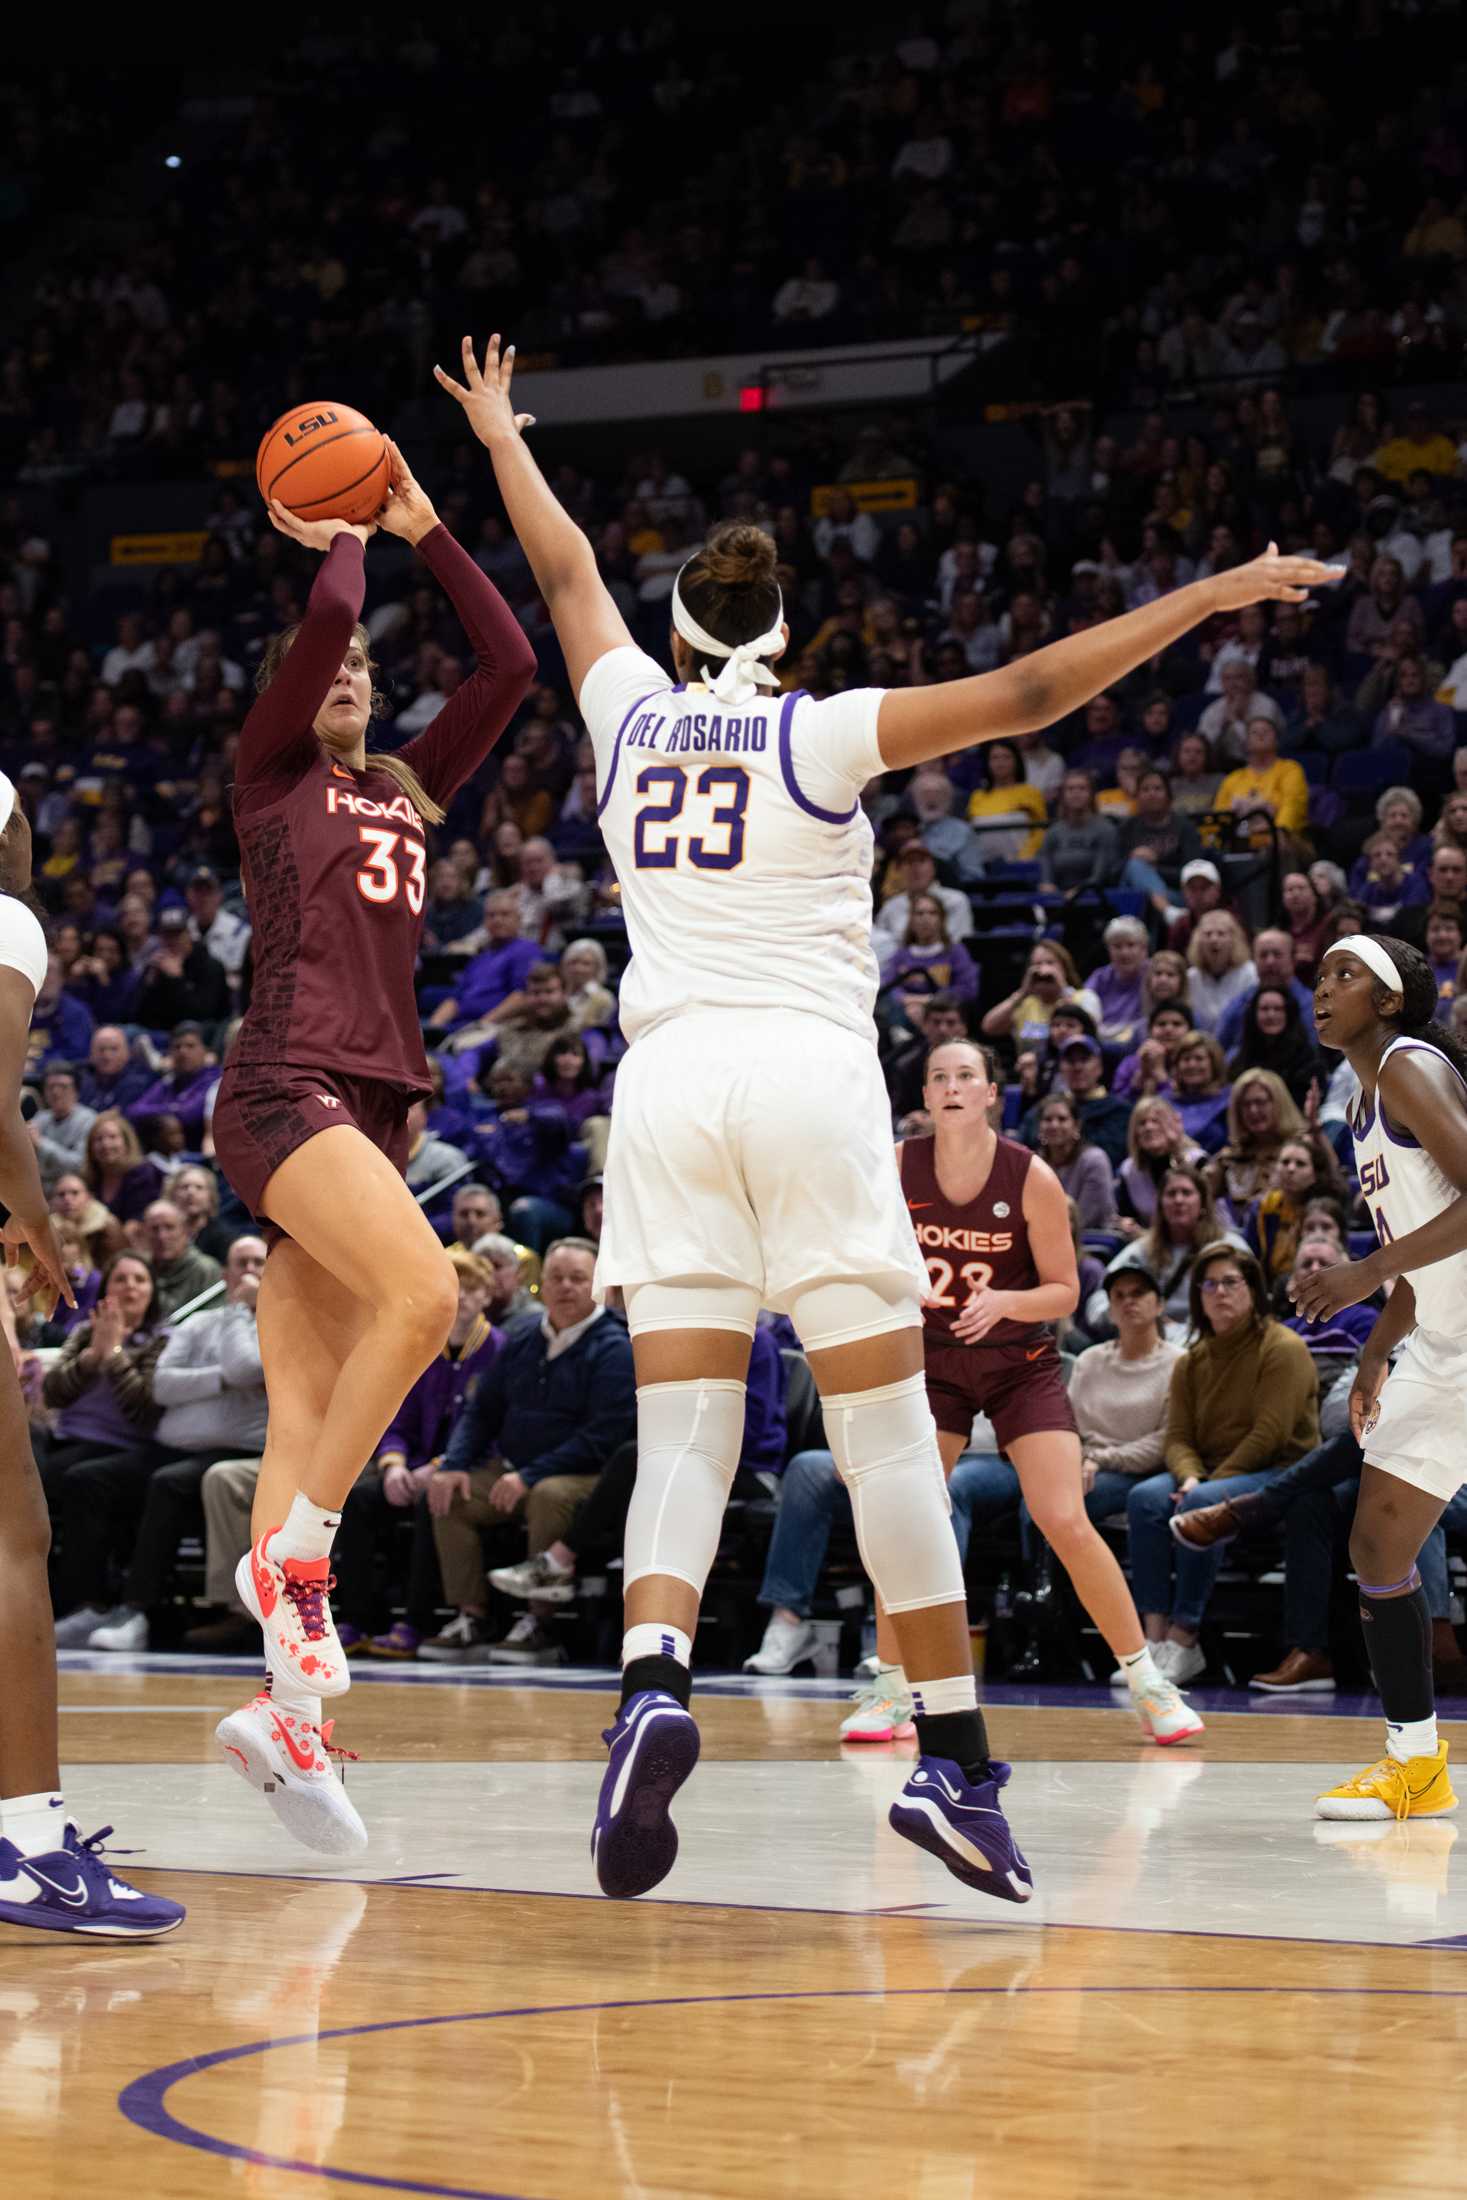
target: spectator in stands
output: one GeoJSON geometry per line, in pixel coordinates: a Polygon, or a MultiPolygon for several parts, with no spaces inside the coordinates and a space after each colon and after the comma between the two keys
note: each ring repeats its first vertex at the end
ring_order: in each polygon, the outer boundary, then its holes
{"type": "MultiPolygon", "coordinates": [[[[410,1142],[404,1176],[409,1188],[417,1195],[429,1192],[456,1171],[467,1171],[470,1165],[464,1150],[428,1130],[429,1102],[418,1096],[408,1110],[407,1124],[410,1142]]],[[[424,1208],[436,1227],[441,1228],[440,1199],[436,1198],[424,1208]]]]}
{"type": "Polygon", "coordinates": [[[1166,1471],[1134,1485],[1127,1502],[1132,1578],[1146,1634],[1169,1677],[1181,1687],[1204,1671],[1208,1660],[1197,1642],[1220,1560],[1215,1552],[1196,1552],[1170,1536],[1172,1509],[1213,1502],[1225,1482],[1230,1496],[1251,1491],[1318,1444],[1317,1380],[1304,1344],[1271,1316],[1263,1275],[1251,1253],[1220,1242],[1204,1248],[1196,1264],[1189,1299],[1193,1340],[1173,1372],[1165,1445],[1166,1471]]]}
{"type": "Polygon", "coordinates": [[[1397,615],[1404,609],[1409,611],[1419,630],[1420,610],[1414,598],[1406,596],[1402,568],[1396,559],[1384,555],[1376,557],[1370,567],[1368,590],[1357,596],[1350,613],[1344,645],[1351,655],[1374,658],[1382,656],[1393,648],[1392,632],[1397,615]]]}
{"type": "Polygon", "coordinates": [[[1188,1137],[1206,1152],[1213,1152],[1224,1142],[1230,1093],[1222,1048],[1213,1034],[1192,1029],[1179,1041],[1172,1059],[1172,1100],[1188,1137]]]}
{"type": "Polygon", "coordinates": [[[37,1153],[43,1184],[49,1191],[61,1173],[77,1169],[84,1160],[87,1139],[98,1112],[79,1101],[77,1072],[71,1066],[56,1061],[47,1068],[42,1081],[43,1107],[31,1119],[27,1129],[37,1153]]]}
{"type": "Polygon", "coordinates": [[[486,1624],[488,1609],[480,1530],[524,1517],[532,1558],[560,1537],[610,1455],[635,1434],[635,1392],[630,1341],[624,1328],[591,1298],[596,1253],[585,1241],[564,1238],[547,1248],[542,1277],[543,1318],[516,1326],[488,1373],[470,1394],[428,1492],[445,1592],[456,1616],[420,1653],[433,1662],[461,1662],[481,1652],[494,1663],[559,1663],[565,1655],[533,1605],[500,1642],[490,1645],[486,1624]]]}
{"type": "Polygon", "coordinates": [[[1155,1222],[1160,1188],[1173,1164],[1201,1160],[1201,1149],[1188,1137],[1176,1107],[1162,1097],[1144,1097],[1135,1102],[1128,1131],[1127,1154],[1116,1175],[1117,1228],[1125,1237],[1138,1237],[1155,1222]]]}
{"type": "Polygon", "coordinates": [[[135,1015],[142,974],[129,968],[121,935],[109,926],[98,926],[90,932],[86,949],[68,967],[64,989],[84,1005],[93,1019],[131,1021],[135,1015]]]}
{"type": "Polygon", "coordinates": [[[170,1034],[167,1071],[141,1093],[128,1110],[130,1121],[144,1127],[154,1118],[167,1113],[178,1117],[193,1152],[201,1151],[207,1103],[222,1073],[218,1064],[211,1059],[199,1024],[188,1021],[178,1024],[170,1034]]]}
{"type": "Polygon", "coordinates": [[[979,752],[979,763],[985,774],[985,784],[974,790],[968,801],[969,822],[981,829],[976,837],[984,865],[1019,860],[1032,860],[1038,855],[1049,814],[1044,792],[1032,782],[1021,746],[1001,740],[985,744],[979,752]]]}
{"type": "Polygon", "coordinates": [[[64,1172],[57,1180],[50,1197],[50,1207],[59,1224],[69,1228],[84,1245],[92,1269],[100,1271],[115,1254],[125,1248],[126,1240],[121,1223],[92,1192],[81,1173],[64,1172]]]}
{"type": "Polygon", "coordinates": [[[1302,984],[1311,984],[1323,947],[1323,938],[1327,912],[1307,871],[1294,870],[1286,873],[1281,890],[1285,917],[1294,946],[1296,971],[1302,984]]]}
{"type": "Polygon", "coordinates": [[[1121,1061],[1111,1082],[1116,1096],[1133,1102],[1139,1097],[1173,1090],[1173,1068],[1176,1051],[1191,1032],[1189,1012],[1184,1002],[1173,1001],[1160,1004],[1147,1018],[1145,1035],[1138,1046],[1121,1061]]]}
{"type": "Polygon", "coordinates": [[[1272,819],[1279,833],[1297,837],[1305,832],[1308,820],[1309,794],[1304,772],[1297,762],[1279,755],[1279,728],[1272,718],[1254,713],[1245,728],[1244,763],[1224,776],[1215,801],[1219,809],[1232,811],[1243,833],[1250,819],[1262,812],[1272,819]]]}
{"type": "Polygon", "coordinates": [[[230,991],[224,967],[200,939],[190,939],[188,910],[176,906],[163,909],[157,918],[158,944],[143,970],[135,1005],[136,1020],[155,1030],[217,1022],[229,1013],[230,991]]]}
{"type": "Polygon", "coordinates": [[[895,941],[881,928],[876,932],[882,985],[888,1004],[899,1008],[908,996],[929,997],[935,992],[951,992],[963,1001],[976,1001],[979,975],[961,940],[950,940],[945,909],[935,893],[906,895],[909,915],[904,935],[895,941]]]}
{"type": "Polygon", "coordinates": [[[76,1501],[85,1503],[88,1489],[97,1508],[117,1512],[140,1500],[141,1516],[119,1605],[110,1611],[88,1639],[88,1647],[104,1651],[137,1651],[149,1648],[153,1615],[164,1605],[180,1540],[201,1517],[199,1492],[207,1467],[220,1458],[263,1451],[268,1410],[254,1314],[267,1248],[261,1238],[245,1234],[232,1243],[224,1271],[224,1301],[170,1330],[153,1374],[153,1400],[161,1410],[151,1448],[138,1468],[84,1464],[73,1470],[80,1483],[76,1501]]]}
{"type": "Polygon", "coordinates": [[[1109,961],[1089,975],[1085,987],[1099,1003],[1098,1035],[1103,1045],[1110,1048],[1130,1048],[1142,1026],[1144,991],[1147,973],[1147,931],[1137,917],[1118,916],[1109,920],[1102,934],[1109,961]]]}
{"type": "MultiPolygon", "coordinates": [[[[492,1569],[488,1577],[491,1588],[544,1609],[573,1602],[577,1572],[589,1557],[604,1563],[622,1550],[627,1512],[636,1479],[637,1449],[631,1442],[613,1453],[557,1539],[518,1564],[492,1569]]],[[[751,1344],[742,1446],[729,1497],[741,1502],[766,1497],[776,1491],[787,1453],[784,1367],[772,1330],[756,1328],[751,1344]]],[[[807,1652],[814,1630],[802,1628],[805,1640],[787,1664],[772,1669],[785,1672],[807,1652]]],[[[746,1670],[772,1670],[746,1660],[746,1670]]]]}
{"type": "Polygon", "coordinates": [[[485,947],[468,963],[452,995],[439,1003],[427,1020],[427,1030],[462,1032],[468,1027],[492,1024],[523,1005],[523,988],[530,969],[543,959],[536,944],[520,936],[520,905],[516,894],[502,890],[487,894],[483,906],[485,947]]]}
{"type": "Polygon", "coordinates": [[[478,1241],[487,1234],[500,1232],[503,1228],[503,1215],[500,1199],[489,1186],[481,1182],[469,1182],[459,1186],[453,1194],[450,1245],[469,1250],[477,1249],[478,1241]]]}
{"type": "Polygon", "coordinates": [[[1385,790],[1378,799],[1375,812],[1378,828],[1391,836],[1400,849],[1403,862],[1413,869],[1423,868],[1429,863],[1432,843],[1423,831],[1424,809],[1420,796],[1410,786],[1393,786],[1385,790]]]}
{"type": "Polygon", "coordinates": [[[440,1592],[436,1546],[425,1494],[472,1388],[489,1372],[504,1340],[488,1319],[495,1275],[490,1264],[458,1243],[448,1253],[458,1281],[458,1307],[444,1348],[414,1384],[371,1462],[347,1497],[332,1560],[341,1586],[336,1599],[338,1630],[348,1650],[365,1645],[374,1656],[411,1659],[429,1629],[440,1592]],[[404,1615],[379,1634],[373,1633],[384,1616],[375,1579],[375,1561],[406,1514],[412,1516],[413,1530],[404,1615]]]}
{"type": "MultiPolygon", "coordinates": [[[[1098,1039],[1085,1035],[1068,1038],[1059,1049],[1060,1086],[1076,1104],[1084,1137],[1102,1150],[1113,1169],[1124,1157],[1131,1105],[1110,1095],[1105,1088],[1103,1053],[1098,1039]]],[[[1038,1148],[1039,1106],[1035,1106],[1025,1115],[1020,1134],[1026,1144],[1038,1148]]]]}
{"type": "Polygon", "coordinates": [[[126,1033],[117,1025],[100,1024],[92,1034],[87,1067],[81,1074],[78,1093],[82,1103],[96,1114],[119,1110],[125,1115],[130,1106],[153,1081],[151,1072],[145,1063],[131,1060],[131,1049],[126,1033]]]}
{"type": "Polygon", "coordinates": [[[84,1645],[111,1605],[110,1572],[116,1515],[96,1507],[93,1492],[75,1481],[77,1469],[100,1462],[131,1486],[152,1457],[147,1441],[158,1416],[152,1393],[154,1371],[166,1342],[148,1262],[136,1253],[115,1255],[104,1273],[102,1294],[91,1320],[74,1329],[42,1382],[42,1399],[55,1415],[55,1434],[37,1442],[38,1462],[57,1545],[53,1568],[53,1597],[61,1619],[56,1630],[58,1647],[84,1645]]]}
{"type": "Polygon", "coordinates": [[[191,1241],[200,1252],[224,1264],[238,1231],[232,1231],[219,1220],[219,1181],[208,1166],[189,1162],[176,1171],[168,1182],[168,1197],[184,1216],[191,1241]]]}
{"type": "Polygon", "coordinates": [[[913,775],[905,797],[916,817],[922,840],[938,863],[948,863],[954,876],[966,888],[983,875],[985,849],[966,822],[954,813],[958,792],[945,772],[936,766],[924,766],[913,775]]]}
{"type": "Polygon", "coordinates": [[[430,866],[428,902],[425,911],[422,950],[425,955],[469,953],[471,939],[481,932],[481,909],[472,892],[472,884],[457,866],[447,859],[440,858],[430,866]]]}
{"type": "Polygon", "coordinates": [[[1443,840],[1433,851],[1428,874],[1429,898],[1420,903],[1403,907],[1393,921],[1393,933],[1413,945],[1424,946],[1428,911],[1432,907],[1455,909],[1467,919],[1467,853],[1443,840]]]}
{"type": "Polygon", "coordinates": [[[1100,1147],[1083,1139],[1079,1107],[1069,1092],[1051,1092],[1038,1106],[1038,1150],[1054,1171],[1076,1209],[1082,1230],[1110,1230],[1116,1221],[1112,1165],[1100,1147]]]}
{"type": "Polygon", "coordinates": [[[32,1064],[43,1064],[59,1059],[75,1062],[88,1054],[92,1032],[92,1017],[84,1005],[64,990],[65,970],[59,957],[53,952],[48,956],[47,973],[37,994],[31,1025],[29,1059],[32,1064]]]}
{"type": "Polygon", "coordinates": [[[225,907],[220,877],[209,865],[200,865],[190,874],[186,888],[189,929],[193,937],[224,970],[232,992],[237,988],[249,949],[253,930],[245,917],[225,907]]]}
{"type": "Polygon", "coordinates": [[[1373,745],[1398,741],[1426,764],[1446,765],[1451,759],[1456,745],[1456,722],[1452,711],[1429,692],[1426,671],[1418,654],[1400,656],[1396,665],[1393,696],[1376,715],[1371,737],[1373,745]]]}
{"type": "Polygon", "coordinates": [[[1244,660],[1236,659],[1226,665],[1221,676],[1221,695],[1202,712],[1196,729],[1208,745],[1209,753],[1230,766],[1242,765],[1246,757],[1249,725],[1257,718],[1267,719],[1281,738],[1285,721],[1278,705],[1256,685],[1253,668],[1244,660]]]}
{"type": "Polygon", "coordinates": [[[1424,869],[1418,871],[1404,860],[1398,841],[1382,830],[1369,837],[1348,878],[1350,896],[1362,905],[1373,928],[1385,929],[1404,907],[1421,905],[1429,899],[1430,889],[1424,869]]]}
{"type": "Polygon", "coordinates": [[[1196,857],[1184,866],[1180,875],[1182,908],[1179,913],[1174,913],[1167,927],[1167,936],[1171,949],[1185,955],[1203,918],[1211,912],[1224,906],[1221,875],[1215,863],[1205,857],[1196,857]]]}
{"type": "MultiPolygon", "coordinates": [[[[1201,1248],[1224,1236],[1242,1247],[1246,1244],[1240,1233],[1227,1229],[1214,1204],[1213,1192],[1202,1168],[1193,1162],[1172,1162],[1162,1180],[1151,1225],[1117,1254],[1106,1271],[1107,1276],[1118,1266],[1142,1265],[1158,1279],[1168,1321],[1183,1325],[1188,1317],[1192,1269],[1201,1248]]],[[[1106,1307],[1099,1293],[1086,1306],[1086,1318],[1093,1332],[1106,1320],[1106,1307]]]]}
{"type": "Polygon", "coordinates": [[[1120,869],[1118,837],[1114,823],[1096,812],[1093,779],[1088,771],[1073,769],[1065,771],[1056,817],[1045,833],[1039,853],[1043,883],[1071,897],[1082,890],[1098,888],[1109,882],[1120,869]]]}
{"type": "MultiPolygon", "coordinates": [[[[1281,928],[1267,927],[1256,933],[1252,946],[1252,958],[1255,970],[1255,988],[1265,984],[1284,987],[1294,1000],[1306,1031],[1312,1042],[1315,1034],[1312,993],[1295,975],[1295,951],[1291,933],[1281,928]]],[[[1217,1026],[1217,1035],[1225,1048],[1235,1047],[1241,1036],[1249,996],[1241,993],[1225,1007],[1217,1026]]]]}
{"type": "Polygon", "coordinates": [[[1119,882],[1125,888],[1146,893],[1160,916],[1169,921],[1175,898],[1163,873],[1181,876],[1186,865],[1200,856],[1201,842],[1189,817],[1173,805],[1170,776],[1162,765],[1150,763],[1137,773],[1135,814],[1117,821],[1120,852],[1124,863],[1119,882]]]}
{"type": "Polygon", "coordinates": [[[1214,767],[1212,745],[1199,727],[1182,734],[1176,742],[1170,784],[1172,807],[1186,817],[1192,818],[1213,810],[1222,776],[1214,767]]]}
{"type": "Polygon", "coordinates": [[[939,901],[946,917],[950,941],[963,941],[973,930],[972,908],[965,894],[937,882],[935,861],[929,848],[919,839],[912,839],[902,848],[898,871],[901,888],[880,907],[875,920],[876,930],[899,942],[908,929],[912,899],[919,895],[931,895],[939,901]]]}
{"type": "Polygon", "coordinates": [[[1233,1084],[1228,1111],[1228,1140],[1207,1165],[1215,1196],[1239,1222],[1268,1187],[1283,1143],[1304,1136],[1304,1121],[1282,1081],[1268,1069],[1249,1069],[1233,1084]]]}
{"type": "Polygon", "coordinates": [[[1336,1197],[1341,1188],[1337,1170],[1324,1171],[1308,1138],[1286,1140],[1279,1149],[1268,1183],[1248,1210],[1243,1232],[1269,1283],[1293,1274],[1300,1244],[1305,1210],[1311,1196],[1336,1197]]]}
{"type": "Polygon", "coordinates": [[[1297,1105],[1303,1107],[1312,1088],[1323,1089],[1323,1073],[1318,1053],[1304,1027],[1297,1001],[1291,991],[1274,984],[1261,984],[1246,1006],[1239,1043],[1228,1063],[1229,1075],[1236,1083],[1248,1069],[1268,1069],[1279,1079],[1297,1105]]]}
{"type": "Polygon", "coordinates": [[[530,1280],[538,1281],[539,1259],[502,1232],[489,1232],[476,1241],[472,1249],[476,1256],[486,1261],[492,1270],[493,1280],[487,1311],[496,1328],[506,1328],[524,1314],[538,1311],[538,1302],[530,1286],[530,1280]]]}
{"type": "Polygon", "coordinates": [[[1098,1025],[1100,1004],[1093,993],[1081,987],[1077,971],[1068,950],[1059,942],[1043,941],[1034,945],[1022,980],[1014,992],[988,1010],[981,1021],[985,1038],[1011,1038],[1019,1049],[1041,1048],[1047,1041],[1054,1010],[1063,1003],[1078,1003],[1098,1025]]]}
{"type": "Polygon", "coordinates": [[[1087,1514],[1096,1524],[1124,1511],[1134,1485],[1163,1466],[1170,1380],[1182,1348],[1162,1336],[1163,1310],[1159,1281],[1141,1264],[1112,1269],[1103,1287],[1114,1339],[1081,1351],[1070,1379],[1069,1394],[1081,1440],[1084,1499],[1087,1514]]]}
{"type": "Polygon", "coordinates": [[[99,1114],[88,1135],[82,1173],[89,1190],[124,1224],[137,1222],[162,1190],[162,1174],[154,1164],[145,1160],[137,1134],[127,1117],[112,1109],[99,1114]]]}
{"type": "Polygon", "coordinates": [[[197,1248],[192,1241],[188,1221],[180,1208],[169,1198],[158,1198],[149,1205],[142,1217],[147,1239],[160,1318],[166,1320],[221,1280],[221,1264],[197,1248]]]}
{"type": "Polygon", "coordinates": [[[1460,909],[1446,904],[1433,904],[1427,908],[1425,950],[1438,985],[1438,1016],[1444,1022],[1448,1021],[1461,984],[1461,968],[1467,937],[1464,933],[1464,915],[1460,909]]]}
{"type": "MultiPolygon", "coordinates": [[[[920,1034],[910,1045],[901,1047],[890,1059],[887,1079],[891,1095],[894,1120],[898,1122],[920,1107],[925,1076],[926,1057],[932,1047],[944,1041],[969,1036],[963,1004],[953,994],[933,994],[922,1009],[920,1034]]],[[[918,1003],[914,1004],[911,1014],[914,1022],[918,1003]]]]}
{"type": "Polygon", "coordinates": [[[559,966],[574,1029],[579,1032],[606,1029],[614,1021],[615,1000],[608,984],[609,966],[605,948],[596,940],[580,939],[570,942],[562,953],[559,966]]]}
{"type": "Polygon", "coordinates": [[[1200,1031],[1215,1032],[1229,1008],[1250,998],[1258,982],[1256,968],[1250,956],[1247,937],[1237,919],[1221,908],[1209,911],[1197,925],[1186,953],[1189,965],[1189,998],[1194,1027],[1200,1031]]]}

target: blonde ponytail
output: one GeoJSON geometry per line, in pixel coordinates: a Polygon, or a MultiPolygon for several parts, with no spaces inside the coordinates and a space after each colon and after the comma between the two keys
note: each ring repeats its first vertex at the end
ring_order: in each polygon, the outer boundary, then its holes
{"type": "Polygon", "coordinates": [[[367,750],[365,758],[365,770],[378,771],[392,778],[420,813],[425,823],[436,826],[442,824],[446,814],[443,808],[429,796],[415,772],[397,754],[367,750]]]}

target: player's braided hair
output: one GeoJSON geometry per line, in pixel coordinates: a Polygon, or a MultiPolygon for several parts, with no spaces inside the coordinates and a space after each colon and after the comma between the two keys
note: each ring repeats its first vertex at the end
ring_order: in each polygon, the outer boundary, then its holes
{"type": "Polygon", "coordinates": [[[730,521],[717,524],[683,570],[678,583],[680,597],[694,620],[718,640],[734,647],[768,632],[781,604],[776,572],[777,550],[773,536],[750,522],[730,521]]]}
{"type": "MultiPolygon", "coordinates": [[[[416,773],[399,757],[390,752],[367,751],[365,768],[381,771],[395,782],[429,825],[442,824],[446,812],[426,791],[416,773]]],[[[276,677],[300,629],[298,623],[269,639],[255,677],[256,693],[263,693],[276,677]]],[[[374,676],[369,707],[371,718],[380,718],[389,708],[388,696],[374,684],[378,665],[371,653],[370,638],[366,627],[358,621],[353,631],[353,639],[363,652],[369,673],[374,676]]]]}
{"type": "MultiPolygon", "coordinates": [[[[1395,1016],[1385,1019],[1397,1025],[1403,1035],[1423,1040],[1439,1049],[1467,1084],[1467,1049],[1452,1031],[1437,1020],[1438,984],[1427,958],[1416,948],[1392,936],[1376,935],[1402,977],[1402,1006],[1395,1016]]],[[[1389,990],[1378,978],[1373,989],[1377,997],[1388,997],[1389,990]]]]}

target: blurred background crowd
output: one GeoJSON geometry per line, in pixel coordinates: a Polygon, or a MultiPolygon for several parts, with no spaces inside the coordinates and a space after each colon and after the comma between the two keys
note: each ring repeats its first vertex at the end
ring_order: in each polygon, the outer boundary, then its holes
{"type": "MultiPolygon", "coordinates": [[[[1370,1314],[1298,1339],[1287,1279],[1366,1244],[1345,1124],[1350,1072],[1315,1041],[1309,987],[1323,947],[1347,930],[1386,930],[1423,948],[1456,1024],[1467,944],[1467,68],[1450,9],[1320,2],[1210,26],[1180,18],[1119,56],[1099,35],[1039,37],[1023,13],[974,5],[920,11],[881,37],[793,14],[775,75],[753,41],[698,47],[673,15],[567,42],[556,16],[457,35],[451,68],[429,31],[307,37],[284,67],[142,85],[126,131],[95,75],[56,75],[45,129],[17,87],[1,88],[0,224],[13,258],[0,376],[0,755],[30,814],[53,951],[32,1039],[31,1126],[79,1286],[76,1319],[10,1314],[52,1495],[63,1640],[248,1645],[228,1584],[264,1423],[251,1311],[263,1247],[211,1164],[211,1098],[253,975],[228,784],[265,641],[299,617],[315,564],[265,526],[248,474],[257,436],[283,406],[329,386],[397,432],[447,522],[510,600],[540,654],[541,684],[436,837],[418,992],[437,1089],[417,1116],[410,1180],[461,1261],[462,1321],[361,1484],[349,1601],[364,1653],[539,1659],[592,1654],[606,1627],[579,1584],[606,1577],[630,1470],[630,1355],[614,1316],[541,1365],[547,1335],[585,1320],[619,1053],[620,895],[597,831],[595,770],[549,625],[480,453],[423,391],[465,327],[514,335],[532,408],[535,368],[950,338],[958,369],[928,401],[780,411],[724,420],[545,430],[544,459],[639,640],[664,657],[672,576],[713,518],[756,517],[776,536],[791,640],[782,684],[814,694],[966,678],[1280,543],[1348,568],[1328,600],[1216,620],[1061,726],[871,785],[879,1027],[897,1133],[922,1129],[922,1053],[935,1036],[981,1034],[1003,1070],[1003,1127],[1045,1154],[1071,1194],[1084,1288],[1063,1349],[1124,1359],[1137,1274],[1159,1369],[1218,1344],[1193,1256],[1225,1235],[1248,1273],[1260,1352],[1281,1324],[1310,1359],[1313,1405],[1251,1466],[1170,1426],[1171,1383],[1151,1386],[1148,1429],[1087,1435],[1087,1473],[1161,1613],[1238,1675],[1312,1658],[1301,1686],[1334,1683],[1328,1604],[1355,1461],[1227,1558],[1224,1630],[1202,1628],[1215,1583],[1160,1581],[1144,1484],[1276,1474],[1339,1437],[1346,1377],[1370,1314]],[[511,1519],[474,1477],[531,1446],[538,1465],[511,1519]],[[1323,1577],[1306,1623],[1268,1580],[1286,1530],[1296,1579],[1323,1577]],[[560,1366],[551,1422],[523,1422],[560,1366]],[[156,544],[135,564],[115,548],[127,529],[156,544]]],[[[829,1648],[816,1616],[855,1568],[789,1500],[791,1464],[826,1456],[794,1337],[771,1333],[712,1620],[731,1663],[782,1613],[771,1671],[829,1648]],[[760,1573],[779,1516],[806,1556],[760,1573]]],[[[981,1425],[967,1487],[975,1609],[1010,1664],[1060,1672],[1090,1656],[981,1425]]],[[[467,671],[466,643],[424,570],[382,537],[368,549],[368,619],[391,745],[428,725],[467,671]]],[[[1456,1657],[1447,1522],[1436,1580],[1444,1673],[1456,1657]]]]}

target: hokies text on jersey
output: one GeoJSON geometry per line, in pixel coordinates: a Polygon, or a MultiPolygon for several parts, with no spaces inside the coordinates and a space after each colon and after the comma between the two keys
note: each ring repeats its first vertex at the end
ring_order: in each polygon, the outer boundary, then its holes
{"type": "Polygon", "coordinates": [[[991,1233],[963,1227],[930,1223],[916,1223],[914,1227],[917,1240],[924,1248],[978,1253],[1011,1251],[1014,1245],[1013,1232],[991,1233]]]}
{"type": "Polygon", "coordinates": [[[405,793],[400,793],[390,802],[385,803],[357,793],[354,788],[343,789],[329,784],[326,789],[326,805],[329,816],[344,812],[355,817],[397,821],[424,831],[422,818],[405,793]]]}

